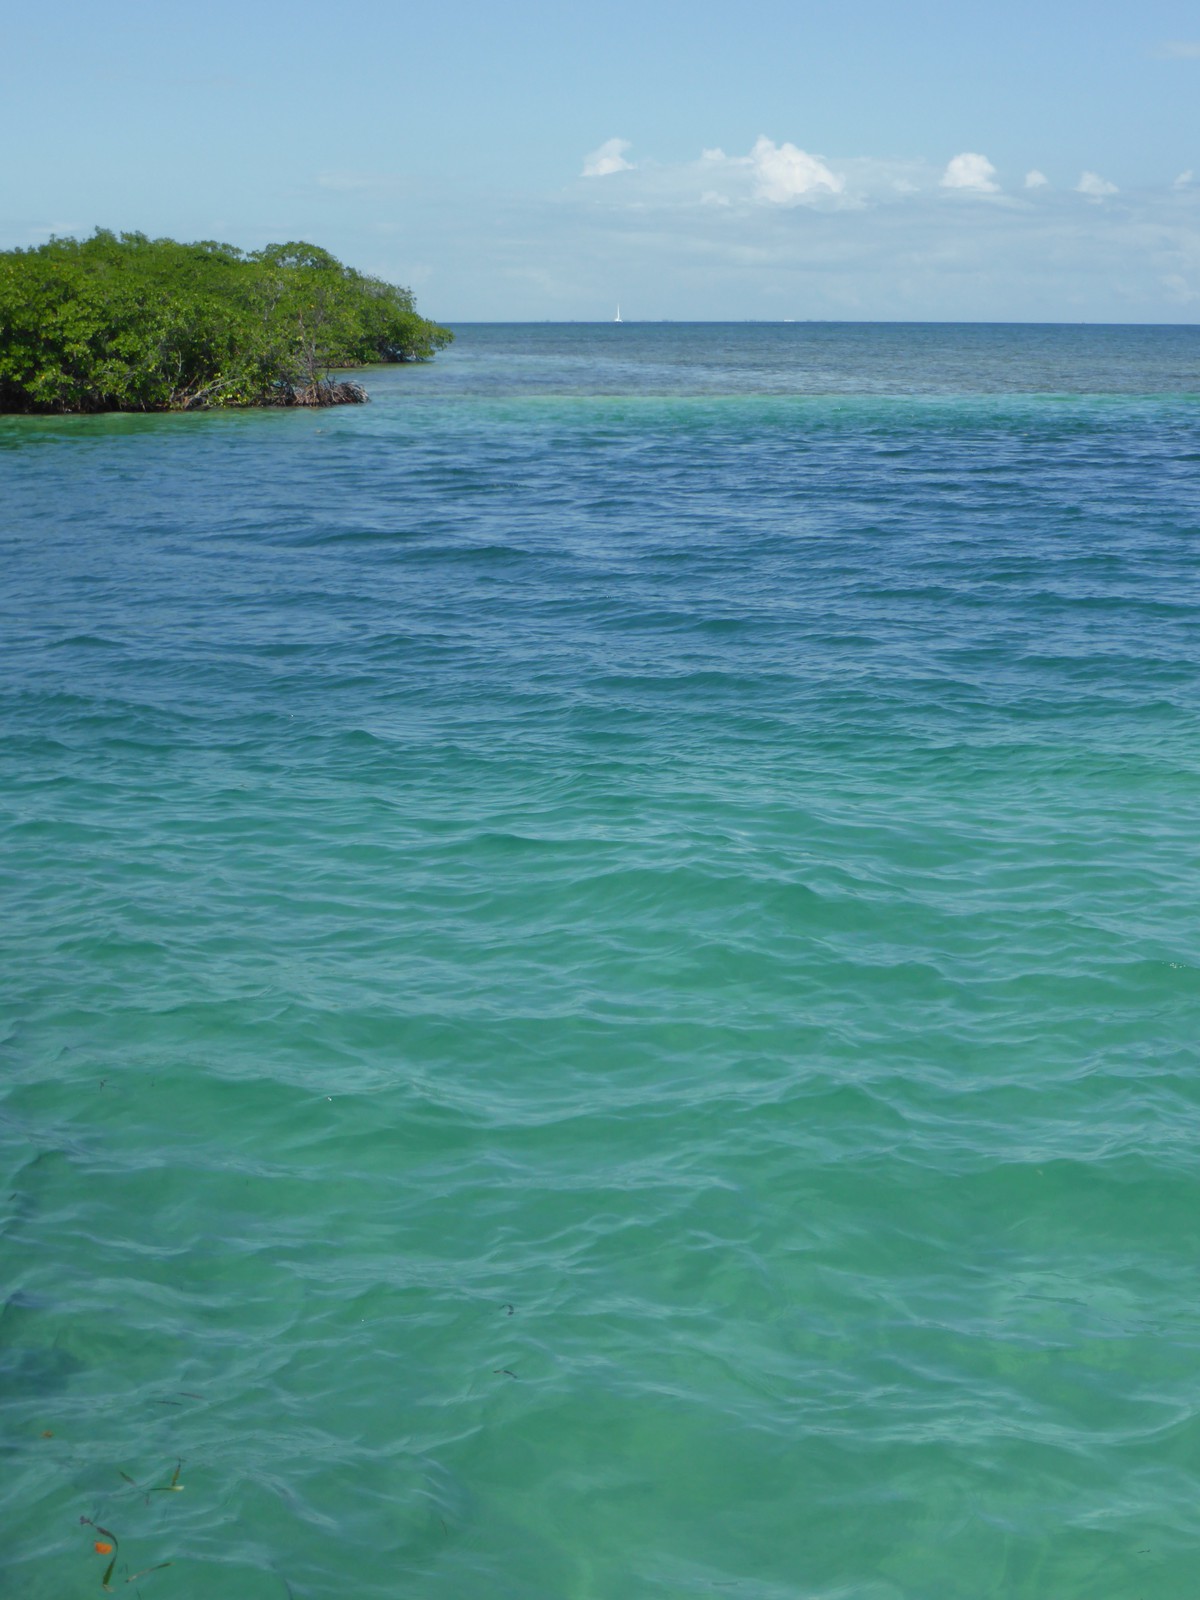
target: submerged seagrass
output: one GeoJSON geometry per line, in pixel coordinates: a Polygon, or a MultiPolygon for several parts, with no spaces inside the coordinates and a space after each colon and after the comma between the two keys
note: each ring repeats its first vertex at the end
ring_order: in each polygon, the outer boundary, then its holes
{"type": "Polygon", "coordinates": [[[0,252],[0,412],[37,413],[186,410],[233,406],[310,406],[365,401],[362,384],[330,377],[330,369],[428,358],[451,341],[451,333],[417,315],[411,291],[359,273],[312,244],[293,242],[249,253],[211,240],[191,244],[99,229],[89,240],[55,239],[38,247],[0,252]]]}

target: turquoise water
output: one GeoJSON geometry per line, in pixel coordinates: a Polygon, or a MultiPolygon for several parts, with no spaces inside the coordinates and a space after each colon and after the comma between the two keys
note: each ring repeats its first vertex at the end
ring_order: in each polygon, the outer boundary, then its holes
{"type": "Polygon", "coordinates": [[[431,367],[371,373],[372,405],[323,413],[0,421],[2,1058],[0,1069],[0,1512],[3,1600],[69,1600],[102,1592],[91,1519],[120,1539],[115,1579],[170,1560],[135,1586],[150,1597],[592,1600],[730,1595],[760,1600],[1191,1597],[1200,1525],[1200,855],[1200,588],[1200,329],[627,326],[471,328],[431,367]]]}

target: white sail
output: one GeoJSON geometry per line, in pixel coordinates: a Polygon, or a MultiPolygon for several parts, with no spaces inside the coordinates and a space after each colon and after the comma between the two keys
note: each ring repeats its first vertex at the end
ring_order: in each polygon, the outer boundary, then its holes
{"type": "Polygon", "coordinates": [[[618,303],[614,320],[615,323],[621,323],[622,320],[619,303],[618,303]]]}

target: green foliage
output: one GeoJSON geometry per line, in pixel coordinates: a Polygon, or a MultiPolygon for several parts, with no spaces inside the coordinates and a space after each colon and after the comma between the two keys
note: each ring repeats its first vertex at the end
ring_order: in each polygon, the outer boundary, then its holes
{"type": "Polygon", "coordinates": [[[294,241],[250,253],[210,240],[190,244],[98,229],[89,240],[57,239],[30,249],[0,252],[0,412],[153,411],[221,406],[323,403],[339,395],[328,375],[332,369],[429,358],[453,336],[417,314],[411,292],[358,273],[315,245],[294,241]]]}

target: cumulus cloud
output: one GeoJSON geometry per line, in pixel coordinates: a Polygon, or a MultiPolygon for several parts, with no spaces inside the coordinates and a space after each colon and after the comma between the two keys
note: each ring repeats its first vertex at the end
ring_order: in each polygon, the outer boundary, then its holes
{"type": "MultiPolygon", "coordinates": [[[[632,161],[630,141],[614,137],[590,153],[573,189],[593,214],[598,208],[628,216],[636,212],[683,219],[685,212],[703,215],[728,232],[731,218],[777,214],[779,226],[794,232],[788,213],[819,209],[823,214],[880,211],[932,218],[936,209],[963,228],[981,228],[991,212],[1002,211],[1081,218],[1080,197],[1099,217],[1107,211],[1119,222],[1152,191],[1173,204],[1177,216],[1189,215],[1188,202],[1200,193],[1200,168],[1158,179],[1157,185],[1119,186],[1100,173],[1085,169],[1074,183],[1063,173],[1051,178],[1038,168],[1003,176],[979,150],[958,152],[945,166],[918,159],[814,154],[794,143],[761,136],[742,153],[698,145],[688,160],[658,160],[651,154],[632,161]],[[613,174],[622,175],[608,184],[592,180],[613,174]]],[[[359,177],[337,173],[321,175],[324,184],[358,185],[359,177]]],[[[1197,247],[1200,251],[1200,230],[1192,219],[1197,247]]]]}
{"type": "Polygon", "coordinates": [[[1091,171],[1086,171],[1081,174],[1079,182],[1076,186],[1076,191],[1093,199],[1101,199],[1119,192],[1117,186],[1091,171]]]}
{"type": "MultiPolygon", "coordinates": [[[[997,176],[998,195],[939,188],[946,162],[851,157],[838,150],[822,151],[823,163],[845,183],[841,193],[820,192],[789,206],[758,198],[750,141],[718,160],[701,159],[701,137],[686,160],[639,158],[634,169],[605,181],[580,178],[552,195],[478,201],[494,219],[486,258],[469,259],[446,244],[438,270],[439,300],[458,316],[524,317],[610,315],[614,283],[645,317],[789,316],[1030,321],[1177,322],[1197,314],[1200,291],[1200,186],[1173,190],[1169,168],[1156,182],[1123,182],[1119,195],[1096,199],[1074,191],[1081,169],[1057,170],[1046,189],[1025,190],[1020,165],[997,176]],[[915,184],[919,192],[899,193],[902,179],[915,184]]],[[[392,281],[410,281],[404,259],[373,252],[365,264],[392,281]]]]}
{"type": "Polygon", "coordinates": [[[832,172],[824,162],[789,142],[779,145],[762,135],[752,148],[750,160],[753,167],[756,197],[777,204],[786,204],[825,193],[840,194],[844,187],[844,180],[832,172]]]}
{"type": "Polygon", "coordinates": [[[583,177],[599,177],[630,169],[632,164],[624,159],[624,153],[631,148],[631,141],[619,138],[610,138],[602,143],[598,148],[585,157],[582,172],[583,177]]]}
{"type": "Polygon", "coordinates": [[[999,186],[995,181],[996,169],[986,157],[979,153],[965,152],[951,158],[940,181],[942,187],[984,193],[997,193],[999,186]]]}

